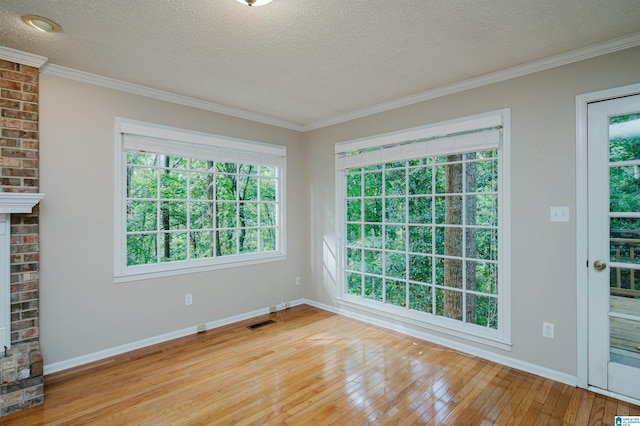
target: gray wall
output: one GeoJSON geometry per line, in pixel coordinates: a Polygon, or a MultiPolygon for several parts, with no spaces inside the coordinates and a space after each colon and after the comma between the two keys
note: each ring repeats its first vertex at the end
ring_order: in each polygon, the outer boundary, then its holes
{"type": "Polygon", "coordinates": [[[41,342],[45,363],[48,365],[204,323],[254,311],[285,301],[302,298],[302,286],[295,286],[295,276],[303,275],[307,249],[305,233],[301,232],[304,207],[302,201],[302,135],[297,132],[85,84],[44,74],[40,86],[41,110],[41,189],[46,195],[41,205],[41,342]],[[113,284],[114,129],[114,116],[256,141],[287,146],[287,175],[288,259],[284,261],[155,279],[113,284]],[[184,293],[193,293],[193,306],[184,306],[184,293]]]}
{"type": "Polygon", "coordinates": [[[462,117],[504,108],[511,108],[512,118],[511,146],[512,168],[511,266],[512,314],[512,352],[466,342],[473,346],[576,377],[577,329],[576,235],[575,222],[576,180],[576,122],[575,101],[576,95],[640,82],[640,47],[619,52],[409,106],[309,132],[304,135],[305,177],[311,246],[308,285],[305,290],[307,298],[328,305],[335,306],[338,292],[327,264],[327,253],[335,249],[334,144],[338,142],[462,117]],[[549,206],[570,206],[571,223],[549,223],[549,206]],[[555,340],[542,338],[542,321],[555,323],[555,340]]]}
{"type": "Polygon", "coordinates": [[[512,352],[467,343],[502,355],[576,376],[576,306],[575,151],[575,95],[639,82],[640,48],[634,48],[317,130],[305,134],[41,74],[41,191],[47,195],[41,205],[41,322],[43,355],[48,365],[199,324],[250,312],[281,302],[303,298],[335,307],[337,293],[331,259],[335,250],[334,143],[509,107],[512,111],[512,352]],[[287,178],[288,260],[281,262],[118,284],[113,283],[113,244],[114,116],[288,146],[287,178]],[[549,209],[553,204],[570,206],[573,219],[568,223],[549,223],[549,209]],[[555,323],[555,340],[544,339],[540,333],[543,320],[555,323]],[[193,293],[194,305],[184,305],[184,293],[193,293]],[[303,286],[295,287],[294,276],[302,276],[303,286]]]}

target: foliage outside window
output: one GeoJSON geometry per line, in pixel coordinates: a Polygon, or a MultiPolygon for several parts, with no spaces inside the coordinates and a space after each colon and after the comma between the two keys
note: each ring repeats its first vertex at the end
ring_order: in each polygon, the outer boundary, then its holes
{"type": "Polygon", "coordinates": [[[611,294],[616,296],[633,297],[640,298],[640,272],[628,267],[629,264],[640,264],[640,218],[636,217],[640,209],[640,139],[634,135],[616,129],[627,125],[634,121],[640,122],[640,113],[609,117],[610,132],[609,155],[609,174],[610,196],[609,208],[610,222],[610,262],[615,263],[610,268],[610,276],[611,294]]]}
{"type": "Polygon", "coordinates": [[[404,311],[409,317],[450,327],[474,334],[482,326],[485,336],[503,340],[502,317],[509,311],[501,304],[508,303],[502,295],[504,283],[502,272],[500,206],[501,202],[501,148],[499,142],[499,129],[487,129],[497,137],[487,144],[479,131],[477,141],[473,133],[462,132],[462,138],[470,142],[456,144],[450,136],[418,139],[407,141],[399,139],[392,145],[374,146],[376,142],[354,151],[347,151],[343,147],[341,174],[343,193],[343,292],[345,299],[397,313],[404,311]],[[421,152],[434,155],[414,155],[421,152]],[[452,320],[460,325],[452,326],[452,320]]]}
{"type": "Polygon", "coordinates": [[[127,156],[127,265],[136,265],[236,255],[250,253],[270,252],[276,250],[276,203],[277,169],[273,167],[233,163],[224,163],[151,153],[128,151],[127,156]]]}
{"type": "MultiPolygon", "coordinates": [[[[124,133],[121,138],[119,155],[122,191],[120,198],[120,239],[117,243],[122,249],[120,264],[116,264],[116,275],[138,274],[226,264],[270,258],[282,255],[281,200],[283,169],[282,157],[227,148],[228,141],[204,136],[197,138],[197,143],[150,138],[146,136],[124,133]]],[[[189,134],[172,131],[169,136],[182,136],[189,140],[189,134]]]]}

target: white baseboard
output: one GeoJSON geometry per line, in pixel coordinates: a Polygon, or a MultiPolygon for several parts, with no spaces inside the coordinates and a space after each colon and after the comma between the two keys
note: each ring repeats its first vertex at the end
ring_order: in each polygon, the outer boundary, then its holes
{"type": "MultiPolygon", "coordinates": [[[[369,315],[357,314],[348,310],[328,305],[307,299],[299,299],[288,303],[289,307],[305,304],[341,315],[366,322],[437,344],[530,373],[573,386],[577,386],[577,377],[570,375],[488,351],[479,348],[411,329],[401,329],[382,318],[369,315]]],[[[190,327],[122,345],[73,358],[44,366],[44,375],[50,374],[87,364],[121,354],[197,333],[197,324],[190,327]]],[[[270,307],[257,310],[205,323],[208,330],[270,313],[270,307]]],[[[278,309],[286,308],[286,304],[277,304],[278,309]]]]}
{"type": "MultiPolygon", "coordinates": [[[[530,363],[430,334],[410,329],[401,329],[396,325],[384,320],[384,318],[369,315],[357,314],[348,310],[307,299],[301,299],[277,305],[278,310],[303,304],[309,305],[330,312],[369,323],[456,350],[513,368],[572,386],[577,386],[577,377],[530,363]]],[[[197,333],[197,325],[145,339],[43,366],[45,375],[65,370],[160,343],[197,333]]],[[[270,313],[270,307],[205,323],[208,330],[270,313]]],[[[609,392],[601,389],[589,387],[588,389],[601,394],[613,397],[631,403],[640,405],[640,401],[609,392]]]]}
{"type": "MultiPolygon", "coordinates": [[[[189,335],[198,333],[198,326],[194,325],[183,329],[148,338],[103,350],[47,365],[43,366],[45,375],[65,370],[125,353],[150,346],[155,344],[162,343],[189,335]]],[[[205,323],[207,330],[213,329],[241,321],[270,313],[270,307],[261,309],[205,323]]],[[[293,301],[276,305],[278,310],[303,304],[303,299],[293,301]]]]}
{"type": "Polygon", "coordinates": [[[462,343],[444,338],[425,332],[418,331],[413,328],[401,328],[379,316],[363,314],[359,314],[349,310],[323,304],[315,301],[304,299],[304,303],[317,308],[369,323],[407,335],[414,337],[453,349],[464,353],[483,358],[496,363],[572,386],[577,386],[577,377],[575,376],[516,359],[462,343]]]}

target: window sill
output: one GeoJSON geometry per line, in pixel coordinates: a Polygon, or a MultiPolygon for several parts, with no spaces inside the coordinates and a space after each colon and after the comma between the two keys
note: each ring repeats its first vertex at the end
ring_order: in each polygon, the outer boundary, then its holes
{"type": "Polygon", "coordinates": [[[403,333],[408,334],[402,325],[410,326],[420,331],[435,331],[443,334],[507,351],[512,351],[512,344],[510,339],[498,336],[498,332],[482,335],[474,334],[473,331],[480,332],[484,331],[482,327],[469,327],[469,330],[462,330],[457,321],[418,312],[409,311],[403,308],[372,301],[363,300],[346,295],[337,299],[338,306],[352,311],[356,311],[360,314],[393,325],[393,329],[403,333]]]}
{"type": "Polygon", "coordinates": [[[135,273],[132,272],[114,276],[114,283],[121,283],[168,277],[187,274],[204,272],[222,269],[233,268],[282,261],[287,259],[287,254],[279,254],[271,256],[257,259],[230,261],[229,262],[200,265],[175,267],[171,269],[155,271],[147,271],[135,273]]]}

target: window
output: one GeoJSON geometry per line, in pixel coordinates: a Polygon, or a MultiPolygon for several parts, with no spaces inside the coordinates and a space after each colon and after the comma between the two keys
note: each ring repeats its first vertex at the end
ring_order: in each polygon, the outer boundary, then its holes
{"type": "Polygon", "coordinates": [[[280,258],[284,255],[283,238],[283,203],[285,147],[249,142],[118,119],[116,142],[116,258],[115,277],[147,277],[151,274],[183,273],[247,262],[265,261],[280,258]]]}
{"type": "Polygon", "coordinates": [[[343,298],[347,301],[402,315],[419,321],[502,342],[508,341],[508,294],[506,237],[508,168],[504,132],[508,111],[369,139],[343,143],[336,146],[339,191],[343,195],[339,213],[341,220],[343,298]]]}

